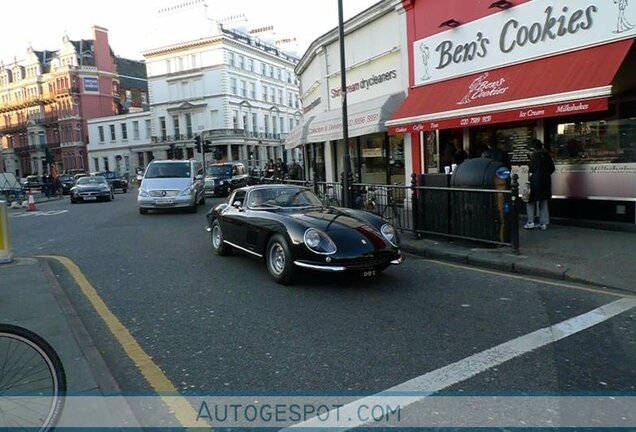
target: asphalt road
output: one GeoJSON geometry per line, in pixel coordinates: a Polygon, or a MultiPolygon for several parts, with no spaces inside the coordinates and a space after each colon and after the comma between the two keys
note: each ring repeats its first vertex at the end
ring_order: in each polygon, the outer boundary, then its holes
{"type": "MultiPolygon", "coordinates": [[[[138,215],[135,191],[116,195],[115,202],[72,205],[67,200],[40,204],[43,215],[24,216],[23,211],[12,211],[10,220],[16,256],[63,255],[74,260],[108,306],[178,389],[185,391],[212,392],[380,392],[503,343],[578,316],[620,299],[609,294],[432,262],[410,256],[402,267],[391,268],[375,279],[344,278],[306,273],[298,285],[286,288],[271,281],[262,262],[240,254],[220,258],[212,254],[209,234],[204,231],[206,209],[200,208],[197,214],[170,212],[138,215]]],[[[481,392],[634,391],[636,386],[636,310],[629,309],[615,317],[556,342],[550,343],[474,374],[447,387],[447,391],[481,392]]],[[[97,314],[58,265],[55,271],[123,390],[130,392],[147,392],[150,388],[132,360],[128,359],[97,314]]],[[[208,199],[206,210],[215,202],[208,199]]]]}

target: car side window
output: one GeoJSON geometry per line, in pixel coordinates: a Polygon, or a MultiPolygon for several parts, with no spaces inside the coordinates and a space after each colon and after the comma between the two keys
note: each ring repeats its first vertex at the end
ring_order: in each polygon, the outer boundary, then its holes
{"type": "Polygon", "coordinates": [[[243,207],[245,203],[246,192],[244,191],[238,191],[236,192],[235,192],[231,199],[230,205],[234,206],[233,205],[237,202],[240,202],[243,207]]]}
{"type": "Polygon", "coordinates": [[[235,165],[232,169],[232,176],[237,176],[238,174],[238,170],[236,166],[235,165]]]}

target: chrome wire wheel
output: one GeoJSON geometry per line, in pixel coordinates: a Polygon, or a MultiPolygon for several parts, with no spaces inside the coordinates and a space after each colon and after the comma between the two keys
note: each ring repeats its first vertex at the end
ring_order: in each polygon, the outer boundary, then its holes
{"type": "Polygon", "coordinates": [[[286,261],[285,256],[285,252],[283,248],[280,243],[276,242],[271,246],[269,254],[269,262],[271,270],[275,275],[281,275],[285,269],[285,263],[286,261]]]}

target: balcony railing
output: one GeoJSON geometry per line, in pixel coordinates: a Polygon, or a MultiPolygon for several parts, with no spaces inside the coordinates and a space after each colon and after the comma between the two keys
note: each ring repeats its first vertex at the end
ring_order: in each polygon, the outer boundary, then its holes
{"type": "Polygon", "coordinates": [[[247,137],[248,135],[244,129],[215,129],[207,132],[206,134],[206,138],[223,137],[247,137]]]}
{"type": "Polygon", "coordinates": [[[30,153],[37,152],[45,152],[47,145],[45,144],[37,144],[35,145],[30,145],[24,146],[14,147],[14,152],[18,154],[30,153]]]}
{"type": "Polygon", "coordinates": [[[0,128],[0,132],[5,133],[9,133],[19,131],[26,130],[27,126],[27,121],[22,121],[24,122],[19,122],[11,123],[7,125],[1,125],[0,128]]]}

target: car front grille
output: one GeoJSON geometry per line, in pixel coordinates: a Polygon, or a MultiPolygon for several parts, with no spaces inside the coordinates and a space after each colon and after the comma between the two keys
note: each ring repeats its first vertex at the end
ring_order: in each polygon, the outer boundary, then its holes
{"type": "Polygon", "coordinates": [[[376,267],[386,263],[390,260],[390,256],[387,255],[383,256],[365,257],[361,258],[340,260],[331,264],[336,265],[343,266],[349,269],[366,269],[376,267]]]}
{"type": "Polygon", "coordinates": [[[154,191],[149,191],[149,195],[152,197],[160,197],[158,198],[167,197],[175,197],[178,195],[179,191],[175,190],[152,190],[154,191]]]}

